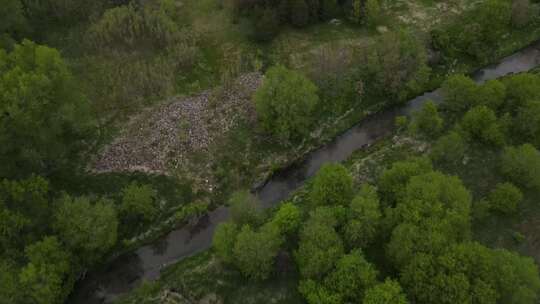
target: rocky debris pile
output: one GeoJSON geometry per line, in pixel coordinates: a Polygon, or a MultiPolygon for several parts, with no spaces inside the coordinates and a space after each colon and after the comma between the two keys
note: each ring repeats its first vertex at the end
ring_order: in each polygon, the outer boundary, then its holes
{"type": "Polygon", "coordinates": [[[262,75],[258,73],[250,73],[241,76],[229,86],[212,91],[208,90],[198,95],[185,98],[172,98],[168,103],[146,111],[135,117],[131,121],[115,140],[101,151],[93,165],[93,170],[97,172],[128,171],[139,171],[157,173],[167,173],[168,164],[175,158],[176,163],[181,163],[187,159],[187,154],[194,151],[206,151],[212,142],[235,125],[239,118],[254,119],[254,108],[251,101],[251,96],[260,85],[262,81],[262,75]]]}

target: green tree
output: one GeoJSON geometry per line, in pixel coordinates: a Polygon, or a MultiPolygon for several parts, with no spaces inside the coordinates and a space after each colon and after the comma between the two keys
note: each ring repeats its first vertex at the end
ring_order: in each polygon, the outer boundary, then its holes
{"type": "Polygon", "coordinates": [[[477,87],[476,96],[474,103],[477,105],[482,105],[487,107],[496,112],[504,103],[506,96],[506,87],[501,81],[497,80],[490,80],[485,83],[477,87]]]}
{"type": "Polygon", "coordinates": [[[230,222],[225,222],[227,223],[222,223],[217,226],[213,236],[212,244],[214,249],[219,258],[226,263],[234,263],[234,256],[233,252],[237,237],[239,230],[237,225],[230,222]]]}
{"type": "Polygon", "coordinates": [[[304,278],[321,279],[332,270],[334,266],[344,253],[342,241],[335,228],[330,225],[322,223],[316,220],[309,220],[304,225],[300,232],[298,249],[295,253],[296,260],[300,273],[304,278]]]}
{"type": "Polygon", "coordinates": [[[430,138],[437,137],[435,136],[439,135],[443,127],[443,120],[440,116],[438,112],[437,107],[432,101],[427,101],[422,107],[422,109],[415,113],[414,112],[413,118],[409,127],[411,133],[416,134],[422,134],[430,138]]]}
{"type": "Polygon", "coordinates": [[[507,101],[506,104],[506,108],[510,113],[523,106],[528,102],[534,100],[540,100],[540,76],[530,73],[521,73],[523,74],[514,75],[503,80],[506,87],[506,97],[507,101]]]}
{"type": "Polygon", "coordinates": [[[404,101],[411,95],[419,93],[425,86],[429,79],[430,69],[427,65],[427,57],[425,47],[420,41],[409,32],[405,31],[398,32],[388,32],[383,34],[377,39],[374,47],[370,48],[370,52],[367,57],[365,72],[371,91],[383,97],[391,98],[398,102],[404,101]]]}
{"type": "Polygon", "coordinates": [[[261,218],[260,210],[261,206],[260,202],[257,197],[252,194],[246,190],[240,190],[242,191],[237,191],[232,194],[228,201],[230,208],[231,217],[234,223],[236,223],[240,228],[244,225],[256,225],[260,222],[261,218]]]}
{"type": "Polygon", "coordinates": [[[425,174],[412,177],[406,187],[405,193],[400,198],[396,207],[394,221],[396,226],[392,233],[387,253],[398,267],[405,265],[419,252],[431,254],[437,254],[442,252],[450,245],[466,240],[470,237],[470,219],[471,195],[458,178],[437,172],[431,172],[425,174]]]}
{"type": "Polygon", "coordinates": [[[269,68],[266,74],[262,87],[256,92],[255,97],[256,108],[259,119],[264,130],[274,135],[283,141],[296,140],[308,135],[314,122],[314,112],[319,101],[317,94],[317,87],[302,75],[297,72],[289,70],[281,66],[269,68]]]}
{"type": "Polygon", "coordinates": [[[452,75],[443,83],[442,88],[444,99],[443,107],[447,111],[455,118],[459,117],[474,105],[478,94],[478,87],[474,81],[468,77],[463,75],[452,75]]]}
{"type": "Polygon", "coordinates": [[[381,283],[367,290],[362,304],[408,304],[407,298],[398,282],[388,279],[383,283],[381,283]]]}
{"type": "Polygon", "coordinates": [[[427,173],[432,171],[432,165],[428,158],[414,158],[405,161],[393,163],[390,169],[385,169],[379,178],[378,183],[379,191],[383,200],[387,202],[387,204],[393,205],[397,200],[405,195],[406,187],[411,177],[427,173]]]}
{"type": "Polygon", "coordinates": [[[522,143],[528,143],[533,144],[536,148],[540,147],[540,101],[526,101],[523,106],[519,107],[511,125],[512,133],[512,137],[515,142],[522,143]]]}
{"type": "Polygon", "coordinates": [[[339,304],[343,303],[343,301],[340,294],[330,290],[325,286],[323,284],[311,279],[301,280],[299,284],[299,292],[303,295],[306,300],[308,304],[339,304]]]}
{"type": "Polygon", "coordinates": [[[94,129],[88,102],[78,90],[66,65],[56,50],[43,46],[39,46],[29,41],[24,41],[21,45],[16,45],[13,51],[7,55],[0,49],[0,110],[3,114],[0,119],[0,161],[4,164],[0,170],[0,177],[18,177],[26,175],[30,172],[41,173],[51,173],[66,167],[72,167],[79,158],[79,152],[87,145],[94,129]]]}
{"type": "Polygon", "coordinates": [[[348,245],[353,248],[364,248],[374,239],[377,234],[382,217],[378,195],[376,189],[372,186],[366,184],[362,186],[358,195],[351,201],[350,208],[349,219],[344,228],[344,235],[348,245]]]}
{"type": "Polygon", "coordinates": [[[511,214],[516,212],[518,205],[523,199],[523,195],[521,191],[517,187],[510,183],[502,183],[497,185],[493,191],[489,195],[490,208],[505,214],[511,214]]]}
{"type": "Polygon", "coordinates": [[[259,231],[255,232],[249,226],[244,225],[237,236],[233,251],[236,265],[244,275],[252,279],[263,280],[268,278],[273,269],[275,259],[279,252],[283,240],[278,230],[271,225],[266,225],[259,231]]]}
{"type": "Polygon", "coordinates": [[[340,295],[344,302],[351,302],[357,299],[362,299],[366,290],[376,285],[377,281],[378,272],[373,265],[368,262],[360,250],[355,250],[350,253],[340,258],[336,265],[336,269],[326,277],[324,281],[326,286],[340,295]]]}
{"type": "Polygon", "coordinates": [[[517,147],[506,147],[501,157],[500,168],[502,174],[508,178],[514,183],[523,187],[538,190],[540,190],[540,155],[539,151],[529,144],[525,144],[517,147]]]}
{"type": "Polygon", "coordinates": [[[469,139],[479,141],[488,145],[499,146],[504,145],[505,137],[495,113],[490,109],[485,106],[477,106],[468,111],[464,116],[461,122],[461,126],[465,133],[469,139]]]}
{"type": "Polygon", "coordinates": [[[300,208],[290,202],[286,202],[281,205],[276,213],[271,220],[271,223],[276,226],[279,230],[281,234],[286,235],[294,233],[298,230],[301,224],[302,218],[302,214],[300,208]]]}
{"type": "Polygon", "coordinates": [[[60,237],[70,250],[82,259],[83,264],[93,262],[104,254],[116,244],[117,238],[118,221],[116,213],[110,201],[102,199],[92,204],[87,197],[79,197],[73,198],[67,195],[60,200],[58,209],[55,215],[54,227],[60,237]]]}
{"type": "Polygon", "coordinates": [[[63,250],[61,245],[55,237],[45,237],[42,241],[28,246],[25,250],[29,262],[21,271],[19,278],[22,287],[25,288],[24,298],[31,303],[46,304],[50,304],[63,303],[65,295],[68,295],[64,290],[64,282],[71,269],[70,262],[70,256],[63,250]]]}
{"type": "Polygon", "coordinates": [[[135,220],[142,220],[148,222],[154,219],[157,215],[159,211],[156,205],[157,192],[149,185],[141,185],[134,182],[122,189],[122,196],[121,213],[128,218],[131,218],[135,220]]]}
{"type": "Polygon", "coordinates": [[[431,150],[429,155],[432,161],[438,165],[443,167],[448,166],[454,166],[459,165],[462,161],[465,155],[466,148],[466,144],[462,137],[458,132],[453,131],[439,138],[434,144],[431,150]]]}
{"type": "Polygon", "coordinates": [[[316,206],[335,205],[340,205],[345,206],[349,204],[353,196],[353,180],[348,170],[342,164],[325,164],[320,169],[314,179],[310,193],[310,200],[312,204],[316,206]]]}
{"type": "Polygon", "coordinates": [[[537,268],[532,260],[504,250],[493,250],[476,243],[465,243],[449,247],[445,253],[438,256],[428,255],[420,253],[402,270],[401,281],[413,303],[440,303],[444,304],[463,303],[535,303],[540,284],[537,268]]]}
{"type": "Polygon", "coordinates": [[[52,207],[49,201],[49,185],[48,181],[38,176],[30,176],[28,178],[16,181],[8,180],[3,180],[0,184],[0,206],[4,206],[6,213],[6,217],[11,218],[10,222],[15,226],[10,227],[8,231],[12,229],[24,231],[24,238],[19,235],[14,235],[12,237],[29,242],[37,241],[46,230],[49,226],[52,207]]]}

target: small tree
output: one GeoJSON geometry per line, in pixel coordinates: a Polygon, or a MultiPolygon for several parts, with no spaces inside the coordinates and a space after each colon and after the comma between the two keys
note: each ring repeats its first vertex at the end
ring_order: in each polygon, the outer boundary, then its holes
{"type": "Polygon", "coordinates": [[[148,222],[155,218],[159,211],[156,205],[156,191],[149,185],[141,185],[134,182],[127,186],[122,191],[122,198],[121,213],[129,218],[132,217],[136,219],[141,219],[148,222]]]}
{"type": "Polygon", "coordinates": [[[344,253],[343,245],[340,237],[332,226],[321,223],[318,221],[308,221],[301,230],[298,249],[295,253],[297,263],[300,273],[304,278],[321,279],[333,269],[335,264],[344,253]]]}
{"type": "Polygon", "coordinates": [[[297,72],[291,71],[281,66],[270,68],[266,74],[264,82],[262,86],[256,93],[254,98],[255,100],[257,113],[261,124],[264,130],[274,135],[283,141],[295,140],[304,137],[309,134],[312,125],[314,121],[314,112],[319,100],[317,93],[317,87],[305,77],[297,72]]]}
{"type": "Polygon", "coordinates": [[[368,262],[360,250],[355,250],[350,253],[340,258],[336,265],[336,269],[324,280],[326,286],[340,295],[344,302],[351,302],[357,299],[363,299],[365,290],[374,286],[377,282],[377,278],[378,272],[373,265],[368,262]]]}
{"type": "Polygon", "coordinates": [[[252,279],[263,280],[268,278],[273,269],[274,261],[279,251],[281,245],[283,241],[277,229],[270,225],[266,225],[258,232],[253,231],[248,225],[242,227],[237,236],[235,245],[233,251],[236,265],[244,275],[252,279]]]}
{"type": "Polygon", "coordinates": [[[358,24],[362,22],[363,12],[363,0],[352,0],[350,16],[350,20],[353,22],[358,24]]]}
{"type": "Polygon", "coordinates": [[[228,222],[229,223],[222,223],[217,226],[213,238],[212,244],[214,249],[219,257],[226,263],[233,263],[234,259],[234,255],[233,252],[236,241],[236,238],[238,234],[238,228],[236,224],[228,222]]]}
{"type": "Polygon", "coordinates": [[[452,75],[442,84],[442,90],[444,98],[443,108],[448,111],[456,118],[459,117],[475,104],[475,100],[477,100],[477,92],[478,88],[475,82],[467,76],[461,75],[452,75]]]}
{"type": "Polygon", "coordinates": [[[93,204],[91,204],[89,199],[85,197],[72,198],[66,195],[61,200],[55,216],[54,226],[59,235],[68,248],[86,263],[94,262],[116,244],[118,223],[117,216],[111,202],[106,200],[100,200],[93,204]]]}
{"type": "Polygon", "coordinates": [[[511,214],[516,212],[518,205],[523,199],[523,195],[521,191],[517,187],[510,183],[502,183],[497,185],[495,189],[489,194],[490,209],[506,214],[511,214]]]}
{"type": "Polygon", "coordinates": [[[320,1],[321,5],[321,16],[322,20],[328,20],[337,16],[339,8],[339,6],[337,0],[322,0],[320,1]]]}
{"type": "Polygon", "coordinates": [[[429,159],[425,158],[416,158],[405,161],[393,163],[391,168],[384,170],[380,177],[378,182],[379,190],[381,194],[381,198],[385,200],[388,204],[392,205],[400,198],[404,197],[406,187],[411,177],[427,173],[432,171],[432,165],[429,159]]]}
{"type": "Polygon", "coordinates": [[[506,147],[501,158],[501,173],[511,180],[514,183],[530,189],[540,190],[540,155],[539,151],[529,144],[525,144],[517,147],[506,147]]]}
{"type": "Polygon", "coordinates": [[[293,233],[297,231],[300,226],[302,220],[302,216],[300,208],[299,208],[292,203],[289,202],[282,204],[270,222],[274,225],[279,229],[280,233],[285,235],[293,233]]]}
{"type": "Polygon", "coordinates": [[[353,180],[348,170],[342,164],[324,164],[321,168],[314,179],[310,195],[311,203],[317,206],[332,205],[340,205],[345,206],[349,204],[353,196],[353,180]]]}
{"type": "Polygon", "coordinates": [[[260,221],[260,203],[256,196],[255,196],[248,191],[244,190],[234,192],[229,199],[228,203],[230,207],[231,217],[234,223],[241,227],[244,225],[257,225],[260,221]]]}
{"type": "Polygon", "coordinates": [[[45,304],[64,302],[64,289],[68,286],[64,286],[65,281],[71,270],[70,257],[68,253],[63,250],[60,242],[54,237],[45,237],[43,240],[34,244],[27,246],[25,252],[29,262],[22,270],[19,277],[19,281],[24,290],[24,295],[30,303],[45,304]]]}
{"type": "Polygon", "coordinates": [[[367,290],[362,304],[409,304],[402,288],[398,282],[388,279],[383,283],[381,283],[367,290]]]}
{"type": "Polygon", "coordinates": [[[423,134],[428,137],[431,138],[435,137],[440,134],[443,126],[443,120],[440,116],[438,112],[437,107],[432,101],[427,101],[423,106],[421,110],[415,113],[410,125],[410,132],[414,134],[423,134]]]}
{"type": "Polygon", "coordinates": [[[468,111],[463,118],[461,124],[462,127],[470,139],[479,141],[485,144],[497,146],[504,144],[505,139],[497,118],[495,113],[490,109],[485,106],[477,106],[468,111]]]}
{"type": "Polygon", "coordinates": [[[350,205],[350,218],[345,227],[345,238],[350,248],[364,248],[373,240],[377,233],[382,215],[380,209],[379,200],[375,187],[368,185],[363,185],[360,190],[359,194],[354,198],[350,205]]]}
{"type": "Polygon", "coordinates": [[[458,132],[452,131],[446,135],[439,138],[435,143],[432,148],[430,153],[430,157],[433,161],[433,162],[443,166],[454,166],[460,164],[463,159],[465,154],[466,146],[465,142],[462,137],[458,132]]]}

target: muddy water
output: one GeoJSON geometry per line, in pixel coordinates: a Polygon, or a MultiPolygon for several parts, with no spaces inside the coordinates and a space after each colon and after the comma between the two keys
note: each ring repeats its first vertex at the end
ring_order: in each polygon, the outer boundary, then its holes
{"type": "MultiPolygon", "coordinates": [[[[203,218],[193,227],[185,228],[173,231],[161,239],[150,245],[141,247],[133,253],[122,256],[102,271],[90,274],[76,285],[74,293],[67,303],[110,303],[119,295],[127,292],[138,285],[142,279],[153,280],[159,277],[160,269],[165,266],[202,251],[210,247],[213,233],[217,224],[229,218],[228,210],[221,206],[203,218]]],[[[392,132],[395,118],[399,115],[407,115],[420,108],[428,99],[439,103],[441,99],[440,90],[436,90],[420,96],[408,102],[405,106],[374,115],[363,121],[338,137],[332,142],[308,155],[302,163],[286,170],[275,176],[256,193],[265,207],[270,207],[285,198],[304,183],[306,179],[314,175],[324,163],[342,161],[346,159],[355,151],[373,143],[378,139],[392,132]]],[[[485,68],[473,74],[474,80],[480,83],[506,75],[530,70],[540,64],[540,41],[504,59],[499,63],[485,68]]]]}

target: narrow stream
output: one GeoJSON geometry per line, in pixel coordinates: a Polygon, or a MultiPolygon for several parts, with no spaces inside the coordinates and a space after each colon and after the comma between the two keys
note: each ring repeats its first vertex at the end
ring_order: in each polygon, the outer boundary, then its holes
{"type": "MultiPolygon", "coordinates": [[[[138,285],[142,279],[153,280],[158,278],[162,267],[179,261],[187,257],[205,250],[211,246],[212,235],[217,224],[227,220],[229,216],[228,208],[220,207],[204,217],[193,227],[184,228],[173,231],[159,240],[150,245],[141,247],[134,252],[120,257],[101,272],[89,274],[86,278],[76,284],[75,290],[68,303],[92,304],[97,303],[110,303],[120,295],[129,291],[138,285]]],[[[408,115],[419,108],[428,100],[441,101],[440,88],[415,98],[408,102],[405,106],[373,115],[334,139],[334,141],[308,155],[302,163],[286,170],[275,176],[263,187],[256,193],[265,208],[270,207],[287,197],[290,193],[297,189],[325,163],[330,162],[337,162],[345,160],[355,151],[373,143],[378,139],[393,132],[395,117],[399,115],[408,115]]],[[[532,69],[540,64],[540,40],[532,45],[510,56],[503,59],[498,63],[480,70],[473,74],[474,81],[480,83],[514,73],[524,72],[532,69]]]]}

